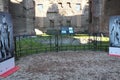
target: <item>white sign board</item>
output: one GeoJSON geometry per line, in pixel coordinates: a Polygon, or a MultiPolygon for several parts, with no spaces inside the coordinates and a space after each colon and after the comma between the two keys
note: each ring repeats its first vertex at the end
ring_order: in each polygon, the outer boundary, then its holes
{"type": "Polygon", "coordinates": [[[109,31],[110,41],[109,54],[115,56],[120,56],[120,16],[111,16],[109,22],[109,31]]]}
{"type": "Polygon", "coordinates": [[[0,75],[1,75],[9,70],[14,67],[15,67],[14,58],[13,51],[14,53],[14,44],[13,40],[14,42],[13,37],[13,27],[10,14],[4,12],[0,12],[0,75]]]}

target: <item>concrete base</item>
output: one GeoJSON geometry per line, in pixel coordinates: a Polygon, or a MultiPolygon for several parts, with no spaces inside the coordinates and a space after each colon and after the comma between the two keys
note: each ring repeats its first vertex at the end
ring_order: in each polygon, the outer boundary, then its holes
{"type": "Polygon", "coordinates": [[[13,61],[15,61],[14,57],[12,58],[11,58],[7,60],[0,63],[0,75],[1,75],[6,72],[15,67],[15,62],[13,61]]]}
{"type": "Polygon", "coordinates": [[[120,48],[114,47],[109,47],[109,55],[114,56],[120,56],[120,48]]]}

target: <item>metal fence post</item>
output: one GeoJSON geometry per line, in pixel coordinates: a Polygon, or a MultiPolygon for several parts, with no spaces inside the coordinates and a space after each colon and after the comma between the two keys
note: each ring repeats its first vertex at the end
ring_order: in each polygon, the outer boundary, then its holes
{"type": "Polygon", "coordinates": [[[58,51],[58,34],[56,34],[55,37],[55,47],[57,53],[58,51]]]}

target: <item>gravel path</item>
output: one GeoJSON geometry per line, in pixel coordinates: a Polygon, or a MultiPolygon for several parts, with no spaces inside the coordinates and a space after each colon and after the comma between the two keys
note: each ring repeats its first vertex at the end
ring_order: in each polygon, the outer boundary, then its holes
{"type": "Polygon", "coordinates": [[[105,52],[101,52],[85,51],[75,51],[77,52],[69,51],[65,51],[67,52],[62,52],[54,53],[56,52],[50,53],[44,53],[36,54],[24,57],[23,56],[20,60],[16,61],[16,65],[20,66],[20,70],[19,70],[13,74],[6,78],[0,80],[120,80],[120,58],[116,57],[112,57],[107,55],[109,54],[105,52]]]}

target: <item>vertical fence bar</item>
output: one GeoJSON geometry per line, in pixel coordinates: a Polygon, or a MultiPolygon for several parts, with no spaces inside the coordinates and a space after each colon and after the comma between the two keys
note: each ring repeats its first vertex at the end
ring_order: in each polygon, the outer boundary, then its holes
{"type": "Polygon", "coordinates": [[[17,51],[17,47],[16,43],[17,45],[16,40],[16,36],[14,36],[14,55],[17,60],[18,58],[18,57],[17,54],[18,56],[17,51]]]}
{"type": "Polygon", "coordinates": [[[52,51],[51,48],[52,50],[52,45],[51,47],[52,42],[51,41],[52,37],[51,35],[49,39],[50,41],[49,45],[50,43],[50,51],[52,51]]]}
{"type": "Polygon", "coordinates": [[[55,47],[57,53],[58,51],[58,35],[59,34],[55,35],[55,47]]]}
{"type": "Polygon", "coordinates": [[[19,56],[21,56],[21,47],[20,36],[19,37],[19,56]]]}

